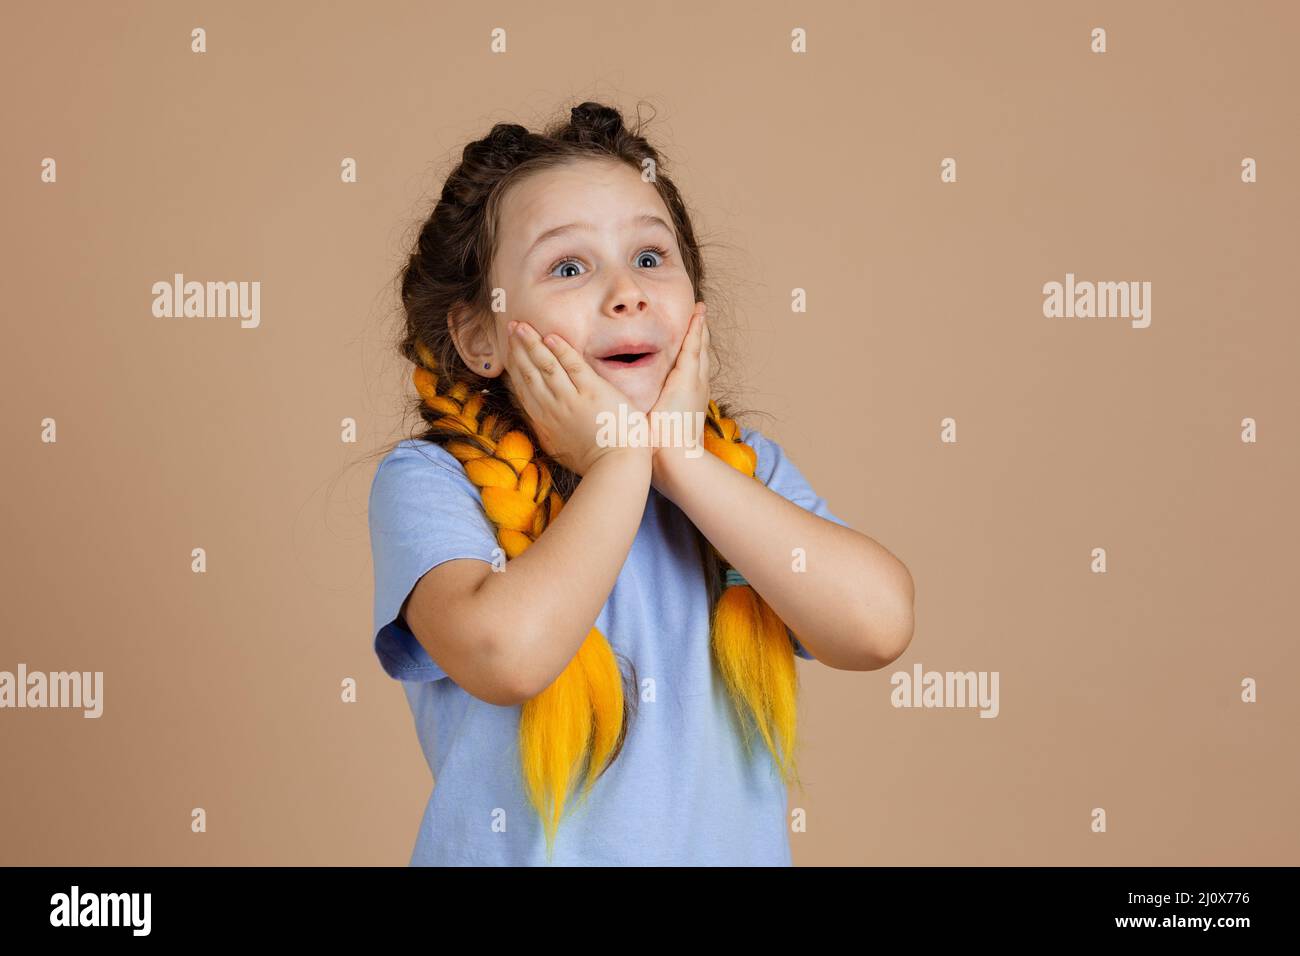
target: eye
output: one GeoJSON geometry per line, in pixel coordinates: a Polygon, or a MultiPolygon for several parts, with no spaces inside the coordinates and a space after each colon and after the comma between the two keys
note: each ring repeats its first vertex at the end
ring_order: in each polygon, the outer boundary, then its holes
{"type": "MultiPolygon", "coordinates": [[[[637,259],[639,263],[647,253],[652,253],[665,260],[670,253],[668,250],[658,246],[650,246],[642,249],[638,254],[637,259]]],[[[578,260],[572,257],[566,257],[559,260],[552,265],[548,271],[548,275],[553,275],[556,269],[565,266],[578,264],[578,260]]],[[[562,275],[555,278],[571,278],[577,276],[571,275],[562,275]]]]}
{"type": "Polygon", "coordinates": [[[667,250],[656,246],[652,246],[642,251],[642,253],[638,256],[638,260],[647,253],[653,253],[657,255],[662,259],[667,257],[669,254],[667,250]]]}
{"type": "MultiPolygon", "coordinates": [[[[560,260],[551,267],[548,274],[553,274],[556,269],[562,266],[569,265],[577,265],[577,260],[570,258],[566,258],[560,260]]],[[[558,278],[569,278],[574,276],[561,276],[558,278]]]]}

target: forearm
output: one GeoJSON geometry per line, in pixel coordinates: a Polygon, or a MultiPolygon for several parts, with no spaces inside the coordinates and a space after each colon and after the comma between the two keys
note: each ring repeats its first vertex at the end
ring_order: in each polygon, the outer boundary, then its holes
{"type": "Polygon", "coordinates": [[[814,657],[833,668],[870,671],[887,665],[903,652],[912,634],[914,587],[909,570],[885,548],[867,536],[812,514],[709,453],[692,460],[681,455],[655,460],[654,485],[675,504],[785,622],[814,657]]]}
{"type": "Polygon", "coordinates": [[[518,686],[539,694],[564,670],[586,639],[609,595],[626,560],[644,513],[650,484],[651,467],[649,454],[617,452],[605,455],[586,472],[571,497],[541,536],[499,573],[489,574],[479,591],[480,597],[502,617],[499,632],[508,636],[500,651],[503,667],[516,676],[518,686]]]}

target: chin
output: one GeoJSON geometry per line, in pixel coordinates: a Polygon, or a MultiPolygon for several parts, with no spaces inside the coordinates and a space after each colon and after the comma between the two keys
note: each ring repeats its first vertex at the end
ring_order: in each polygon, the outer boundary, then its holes
{"type": "Polygon", "coordinates": [[[651,381],[627,394],[632,406],[648,416],[651,410],[658,399],[663,385],[663,381],[651,381]]]}
{"type": "Polygon", "coordinates": [[[628,400],[629,411],[636,410],[648,415],[657,399],[663,383],[650,381],[631,383],[618,377],[605,379],[621,390],[628,400]]]}
{"type": "Polygon", "coordinates": [[[653,403],[647,405],[641,389],[630,390],[620,383],[614,383],[620,387],[627,399],[627,407],[629,412],[634,411],[638,411],[648,414],[650,408],[653,403]]]}

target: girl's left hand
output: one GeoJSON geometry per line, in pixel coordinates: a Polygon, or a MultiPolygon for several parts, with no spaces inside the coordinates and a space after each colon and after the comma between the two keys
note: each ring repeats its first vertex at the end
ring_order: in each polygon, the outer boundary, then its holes
{"type": "MultiPolygon", "coordinates": [[[[697,418],[701,424],[707,416],[709,400],[709,332],[705,320],[706,304],[697,302],[674,365],[666,378],[658,398],[647,419],[654,421],[656,412],[678,412],[686,439],[697,444],[700,452],[692,452],[697,458],[703,451],[703,431],[697,428],[697,418]]],[[[655,474],[686,456],[684,447],[657,447],[653,456],[655,474]]],[[[661,417],[661,430],[666,422],[673,420],[661,417]]]]}

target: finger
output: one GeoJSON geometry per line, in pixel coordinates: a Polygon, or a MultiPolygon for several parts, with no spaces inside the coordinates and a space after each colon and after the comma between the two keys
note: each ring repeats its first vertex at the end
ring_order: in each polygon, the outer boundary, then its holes
{"type": "Polygon", "coordinates": [[[571,390],[579,392],[588,391],[594,383],[595,372],[576,350],[559,335],[552,332],[542,340],[550,349],[566,373],[568,380],[560,386],[561,390],[571,390]]]}
{"type": "Polygon", "coordinates": [[[698,320],[698,312],[693,312],[690,318],[674,362],[674,369],[683,367],[689,355],[698,320]]]}
{"type": "MultiPolygon", "coordinates": [[[[698,363],[702,342],[703,315],[698,309],[692,316],[692,323],[687,335],[683,350],[686,355],[687,361],[698,363]]],[[[689,369],[689,371],[697,371],[697,369],[689,369]]]]}
{"type": "Polygon", "coordinates": [[[563,366],[535,329],[528,322],[522,322],[517,331],[522,329],[521,346],[529,358],[537,373],[540,387],[545,390],[548,397],[554,399],[571,392],[574,388],[563,366]]]}
{"type": "Polygon", "coordinates": [[[702,314],[701,318],[702,332],[702,338],[700,356],[700,375],[701,381],[707,384],[711,367],[710,354],[710,335],[707,320],[702,314]]]}
{"type": "Polygon", "coordinates": [[[509,335],[509,356],[511,377],[516,385],[516,391],[529,416],[534,419],[538,418],[543,399],[549,400],[549,390],[542,380],[542,376],[532,359],[521,333],[522,322],[509,335]]]}

